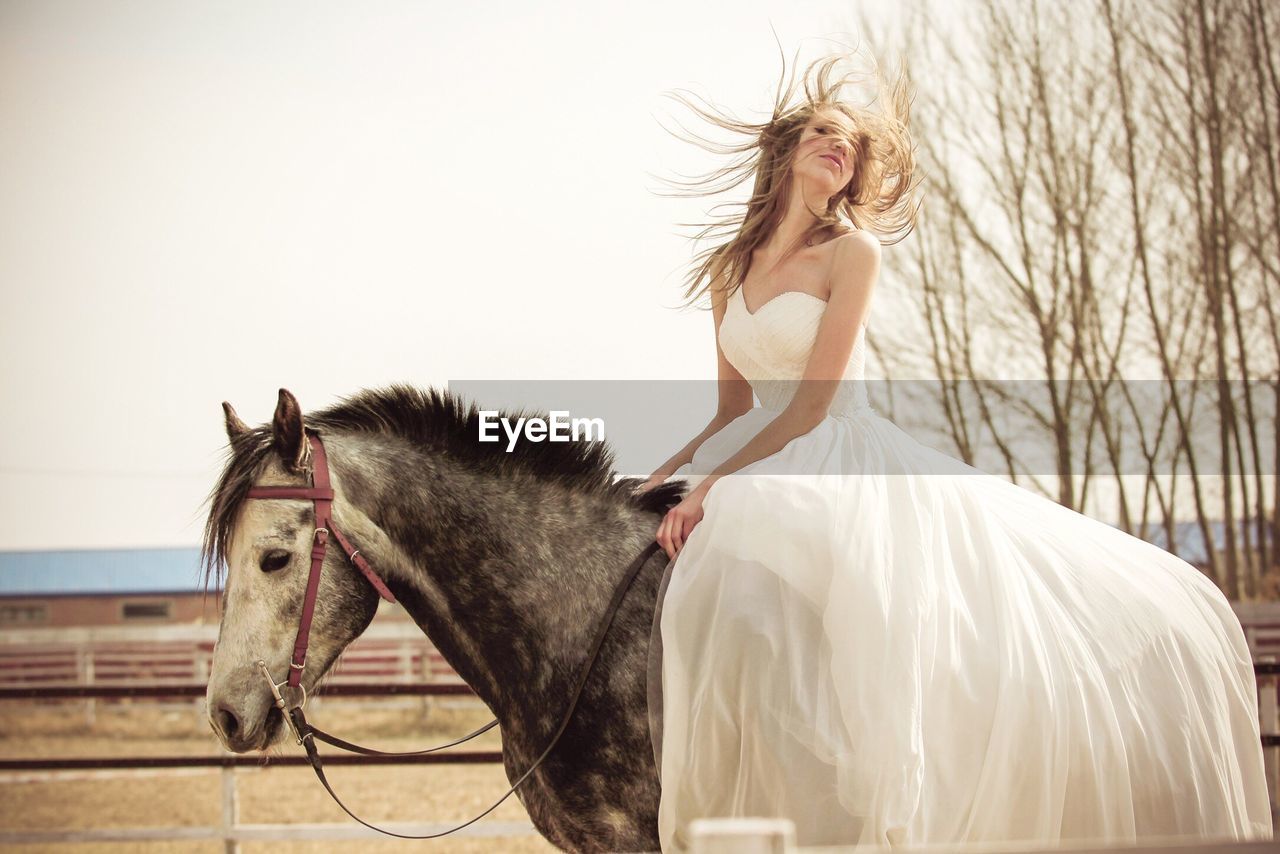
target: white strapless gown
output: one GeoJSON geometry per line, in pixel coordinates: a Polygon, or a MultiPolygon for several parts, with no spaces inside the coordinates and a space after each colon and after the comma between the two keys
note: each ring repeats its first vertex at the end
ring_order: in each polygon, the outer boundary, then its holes
{"type": "MultiPolygon", "coordinates": [[[[799,844],[922,844],[964,841],[1021,840],[1047,845],[1088,840],[1127,843],[1152,837],[1271,838],[1272,826],[1257,715],[1258,704],[1250,652],[1239,621],[1217,586],[1188,563],[1164,550],[921,444],[869,407],[862,382],[845,382],[824,422],[772,455],[717,481],[706,497],[703,515],[671,567],[658,619],[661,634],[660,833],[664,852],[686,850],[688,821],[699,816],[785,816],[795,821],[799,844]]],[[[802,373],[826,304],[812,295],[788,291],[749,314],[739,291],[730,301],[720,329],[720,345],[763,402],[704,442],[693,461],[672,475],[699,479],[748,441],[784,406],[802,373]]],[[[844,376],[863,380],[865,328],[844,376]]]]}

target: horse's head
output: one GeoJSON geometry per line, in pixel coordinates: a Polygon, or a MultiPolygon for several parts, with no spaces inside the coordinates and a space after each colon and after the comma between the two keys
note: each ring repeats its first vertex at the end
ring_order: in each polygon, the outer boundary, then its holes
{"type": "MultiPolygon", "coordinates": [[[[205,554],[209,567],[226,566],[220,627],[207,692],[207,708],[212,727],[228,749],[239,752],[265,748],[279,739],[284,730],[283,717],[274,704],[271,687],[257,662],[261,660],[277,683],[286,679],[306,591],[315,529],[314,506],[309,498],[264,500],[246,495],[255,486],[310,486],[311,452],[298,402],[287,390],[281,389],[272,425],[253,429],[244,424],[229,403],[222,404],[232,455],[211,497],[210,519],[206,527],[205,554]]],[[[377,607],[378,595],[347,561],[341,549],[329,547],[321,575],[301,687],[309,692],[347,645],[366,629],[377,607]]]]}

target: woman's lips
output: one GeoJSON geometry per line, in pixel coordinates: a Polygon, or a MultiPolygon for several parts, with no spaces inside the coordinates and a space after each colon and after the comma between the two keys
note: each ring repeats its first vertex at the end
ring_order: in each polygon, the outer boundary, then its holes
{"type": "Polygon", "coordinates": [[[832,155],[825,154],[820,156],[830,161],[836,166],[837,170],[840,170],[844,167],[839,159],[832,155]]]}

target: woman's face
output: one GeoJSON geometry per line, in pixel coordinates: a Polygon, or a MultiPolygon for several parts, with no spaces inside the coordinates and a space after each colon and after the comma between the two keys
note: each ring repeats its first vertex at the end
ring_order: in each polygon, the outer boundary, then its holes
{"type": "Polygon", "coordinates": [[[852,176],[852,151],[850,140],[853,130],[852,121],[839,110],[827,108],[815,112],[803,129],[792,160],[792,169],[796,178],[812,184],[825,198],[829,199],[845,188],[852,176]]]}

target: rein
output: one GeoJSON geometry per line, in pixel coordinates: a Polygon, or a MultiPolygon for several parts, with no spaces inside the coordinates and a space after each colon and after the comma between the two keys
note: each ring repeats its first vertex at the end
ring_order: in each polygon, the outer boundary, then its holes
{"type": "Polygon", "coordinates": [[[398,753],[375,750],[340,739],[313,726],[306,720],[303,708],[308,697],[301,682],[317,598],[321,571],[330,535],[335,539],[349,560],[369,582],[382,598],[394,603],[396,599],[384,582],[332,522],[333,492],[324,446],[318,434],[307,431],[313,462],[311,487],[275,486],[250,487],[246,496],[261,499],[304,499],[313,501],[316,528],[313,535],[310,571],[288,674],[284,681],[276,682],[263,659],[255,663],[268,683],[276,705],[298,744],[303,746],[309,763],[322,785],[337,805],[356,822],[380,833],[404,839],[429,839],[451,834],[479,820],[505,801],[550,753],[567,727],[618,608],[642,567],[661,545],[656,540],[650,542],[625,571],[602,618],[559,727],[542,753],[497,801],[475,817],[446,831],[421,835],[400,834],[374,825],[355,815],[339,798],[326,777],[315,741],[321,741],[343,750],[369,756],[410,756],[427,754],[465,742],[498,725],[496,718],[468,735],[454,741],[424,750],[398,753]]]}

